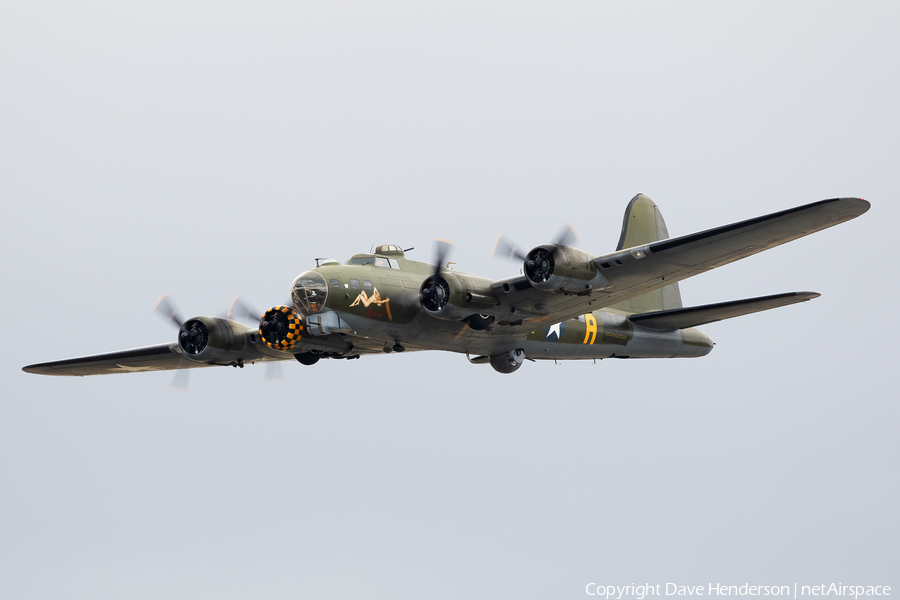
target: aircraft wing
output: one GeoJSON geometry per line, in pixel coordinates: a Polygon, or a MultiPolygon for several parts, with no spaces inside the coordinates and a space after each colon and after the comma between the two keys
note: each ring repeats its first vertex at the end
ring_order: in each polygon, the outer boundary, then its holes
{"type": "Polygon", "coordinates": [[[169,343],[106,353],[97,354],[37,364],[23,367],[23,371],[36,374],[66,376],[76,376],[179,369],[210,366],[185,359],[178,345],[173,342],[169,343]]]}
{"type": "MultiPolygon", "coordinates": [[[[31,365],[22,368],[24,372],[37,374],[61,376],[80,376],[137,372],[188,369],[221,365],[193,361],[185,358],[177,342],[168,343],[113,352],[90,355],[31,365]]],[[[254,353],[245,359],[248,363],[257,362],[286,360],[294,357],[286,353],[282,356],[271,356],[254,353]]]]}
{"type": "Polygon", "coordinates": [[[661,311],[632,315],[627,318],[632,322],[652,329],[668,330],[695,327],[714,322],[810,300],[821,295],[814,292],[792,292],[776,295],[739,300],[694,307],[673,309],[661,311]]]}
{"type": "Polygon", "coordinates": [[[510,324],[518,324],[518,320],[556,322],[598,309],[696,275],[855,218],[866,212],[871,204],[860,198],[840,198],[821,201],[689,235],[664,240],[633,248],[628,248],[597,257],[593,261],[606,286],[584,296],[567,295],[535,289],[524,276],[493,282],[492,287],[498,299],[511,310],[510,324]]]}

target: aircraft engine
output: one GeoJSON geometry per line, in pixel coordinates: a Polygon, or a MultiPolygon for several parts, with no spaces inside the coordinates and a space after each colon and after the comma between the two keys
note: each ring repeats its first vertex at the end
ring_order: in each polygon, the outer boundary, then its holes
{"type": "Polygon", "coordinates": [[[433,275],[424,281],[420,290],[419,298],[423,308],[432,316],[442,319],[467,322],[472,329],[485,329],[494,321],[494,317],[489,313],[499,304],[494,296],[490,286],[490,281],[468,275],[444,271],[437,275],[433,275]]]}
{"type": "Polygon", "coordinates": [[[235,321],[217,317],[198,316],[187,320],[180,327],[178,338],[178,344],[187,359],[208,364],[229,364],[241,358],[251,328],[235,321]]]}
{"type": "Polygon", "coordinates": [[[491,286],[491,280],[449,270],[449,263],[443,267],[452,245],[445,240],[436,240],[435,248],[436,252],[435,272],[422,283],[418,299],[424,310],[432,316],[443,319],[466,322],[469,327],[476,330],[487,329],[495,319],[495,315],[490,313],[500,304],[491,286]]]}
{"type": "Polygon", "coordinates": [[[463,320],[474,312],[463,308],[466,302],[466,289],[456,276],[448,272],[443,272],[439,275],[433,275],[426,279],[420,290],[420,300],[424,309],[433,316],[444,319],[453,320],[463,320]]]}
{"type": "Polygon", "coordinates": [[[580,295],[589,294],[593,289],[608,287],[609,283],[599,272],[593,261],[593,256],[580,250],[568,246],[552,244],[539,246],[530,251],[525,258],[523,271],[528,280],[535,288],[562,293],[580,295]]]}
{"type": "Polygon", "coordinates": [[[300,338],[303,328],[300,317],[294,307],[282,306],[275,306],[264,313],[260,320],[259,333],[262,340],[268,347],[277,350],[290,350],[300,338]]]}

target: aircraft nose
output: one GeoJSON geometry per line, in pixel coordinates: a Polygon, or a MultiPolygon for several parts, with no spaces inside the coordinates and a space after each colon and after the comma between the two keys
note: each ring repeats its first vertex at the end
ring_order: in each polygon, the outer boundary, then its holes
{"type": "Polygon", "coordinates": [[[304,315],[309,315],[320,311],[325,307],[328,291],[326,279],[321,274],[314,270],[310,270],[303,273],[296,278],[293,283],[291,296],[297,310],[304,315]]]}

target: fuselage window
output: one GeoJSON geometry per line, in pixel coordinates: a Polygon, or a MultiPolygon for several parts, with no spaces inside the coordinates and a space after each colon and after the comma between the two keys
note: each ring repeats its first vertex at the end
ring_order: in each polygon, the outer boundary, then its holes
{"type": "Polygon", "coordinates": [[[400,269],[399,262],[395,259],[389,259],[390,264],[392,268],[396,269],[400,269]]]}
{"type": "Polygon", "coordinates": [[[376,267],[390,268],[389,267],[388,259],[381,257],[376,257],[374,263],[376,267]]]}
{"type": "Polygon", "coordinates": [[[358,279],[350,279],[350,284],[353,289],[360,289],[360,283],[358,279]]]}
{"type": "Polygon", "coordinates": [[[363,280],[363,286],[365,290],[372,291],[373,289],[373,285],[371,281],[367,280],[363,280]]]}
{"type": "Polygon", "coordinates": [[[338,279],[330,279],[330,283],[331,287],[340,287],[340,283],[338,279]]]}

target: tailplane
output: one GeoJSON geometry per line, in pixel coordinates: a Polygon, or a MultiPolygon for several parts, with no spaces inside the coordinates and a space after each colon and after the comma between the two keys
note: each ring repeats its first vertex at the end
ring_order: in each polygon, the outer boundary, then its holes
{"type": "Polygon", "coordinates": [[[666,330],[689,328],[780,307],[807,301],[820,296],[814,292],[791,292],[776,295],[731,301],[695,307],[674,309],[628,316],[628,320],[639,325],[653,329],[666,330]]]}
{"type": "MultiPolygon", "coordinates": [[[[642,194],[638,194],[631,200],[626,208],[620,237],[616,250],[649,244],[669,237],[665,223],[658,207],[651,199],[642,194]]],[[[678,282],[655,290],[648,292],[610,306],[611,308],[633,313],[644,313],[683,308],[678,282]]]]}

